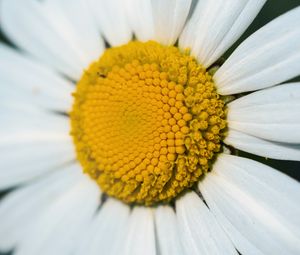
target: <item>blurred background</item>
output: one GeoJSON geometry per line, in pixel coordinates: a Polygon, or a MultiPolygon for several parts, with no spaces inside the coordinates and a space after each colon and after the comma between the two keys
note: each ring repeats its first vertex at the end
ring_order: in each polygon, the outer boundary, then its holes
{"type": "MultiPolygon", "coordinates": [[[[241,42],[258,29],[263,26],[270,21],[280,15],[300,5],[300,0],[284,0],[286,1],[278,0],[268,0],[267,2],[257,17],[240,39],[237,42],[225,55],[227,58],[230,54],[241,42]]],[[[284,161],[267,159],[239,151],[239,155],[259,161],[272,167],[277,169],[282,172],[287,174],[295,179],[300,180],[300,162],[292,161],[284,161]]],[[[9,44],[13,46],[10,42],[0,30],[0,42],[3,43],[9,44]]],[[[6,194],[10,191],[0,191],[0,201],[6,194]]],[[[13,253],[1,253],[0,251],[0,255],[10,255],[13,253]]],[[[295,81],[300,81],[300,76],[292,80],[295,81]]],[[[1,89],[1,83],[0,86],[1,89]]]]}

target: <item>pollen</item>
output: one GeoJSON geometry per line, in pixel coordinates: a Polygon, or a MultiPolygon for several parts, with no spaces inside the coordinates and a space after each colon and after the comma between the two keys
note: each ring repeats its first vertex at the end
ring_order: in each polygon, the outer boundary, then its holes
{"type": "Polygon", "coordinates": [[[110,196],[117,198],[127,203],[150,205],[170,201],[197,182],[202,175],[209,171],[215,157],[220,150],[226,124],[225,118],[226,112],[224,103],[217,93],[211,75],[186,51],[182,52],[176,46],[163,46],[155,42],[151,41],[145,43],[134,41],[122,46],[107,49],[99,60],[93,63],[84,73],[77,85],[73,107],[70,114],[72,127],[71,132],[77,152],[77,157],[86,173],[97,182],[103,192],[110,196]]]}

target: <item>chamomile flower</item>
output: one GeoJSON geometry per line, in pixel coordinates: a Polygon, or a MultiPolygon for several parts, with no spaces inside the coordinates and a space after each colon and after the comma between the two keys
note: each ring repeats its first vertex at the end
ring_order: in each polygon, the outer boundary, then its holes
{"type": "Polygon", "coordinates": [[[1,118],[0,135],[0,190],[13,189],[0,203],[0,251],[14,250],[15,255],[150,254],[296,254],[300,254],[300,186],[298,182],[270,167],[249,159],[230,154],[234,148],[269,158],[288,160],[300,160],[300,83],[282,83],[300,74],[300,7],[277,18],[246,39],[223,64],[218,61],[247,28],[266,2],[262,0],[193,1],[189,0],[0,0],[0,27],[17,48],[0,44],[1,118]]]}

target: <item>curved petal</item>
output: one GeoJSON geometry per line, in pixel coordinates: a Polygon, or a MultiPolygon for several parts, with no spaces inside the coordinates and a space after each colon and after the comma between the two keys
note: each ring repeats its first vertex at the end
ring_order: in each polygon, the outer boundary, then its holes
{"type": "Polygon", "coordinates": [[[225,254],[237,254],[236,250],[229,239],[226,234],[218,224],[214,217],[201,199],[193,192],[184,195],[183,197],[176,201],[176,210],[182,243],[186,254],[194,254],[211,255],[216,254],[220,255],[225,254]]]}
{"type": "Polygon", "coordinates": [[[86,178],[82,173],[81,167],[76,164],[73,164],[69,166],[59,169],[39,180],[30,183],[26,186],[11,192],[0,202],[0,250],[6,251],[10,250],[24,239],[30,232],[32,227],[36,221],[47,209],[54,202],[63,194],[74,185],[82,178],[86,178]]]}
{"type": "Polygon", "coordinates": [[[151,0],[126,0],[126,4],[125,6],[129,23],[135,35],[139,41],[146,41],[150,40],[154,38],[154,23],[151,5],[151,0]]]}
{"type": "Polygon", "coordinates": [[[239,98],[239,99],[232,101],[230,104],[231,107],[239,108],[243,108],[250,107],[257,105],[264,105],[278,103],[295,102],[300,101],[300,82],[296,82],[292,83],[287,83],[270,88],[255,92],[239,98]]]}
{"type": "Polygon", "coordinates": [[[226,231],[237,248],[243,254],[299,254],[300,250],[299,240],[300,234],[300,222],[299,218],[300,208],[299,204],[300,194],[300,186],[298,182],[287,176],[267,166],[252,160],[229,155],[222,154],[218,158],[213,168],[212,172],[207,175],[203,181],[199,183],[199,188],[212,212],[218,221],[226,231]]]}
{"type": "Polygon", "coordinates": [[[292,83],[290,84],[286,84],[260,91],[251,94],[238,99],[229,104],[228,105],[228,112],[227,119],[229,128],[261,138],[277,142],[288,143],[300,143],[300,83],[292,83]]]}
{"type": "Polygon", "coordinates": [[[178,38],[184,26],[190,10],[192,0],[152,0],[152,9],[154,25],[154,39],[159,42],[165,45],[173,45],[178,38]]]}
{"type": "Polygon", "coordinates": [[[129,21],[127,17],[126,8],[126,1],[122,0],[109,0],[111,1],[103,0],[88,0],[91,11],[94,15],[97,25],[107,41],[113,46],[116,46],[124,44],[130,41],[132,37],[132,30],[129,24],[129,21]]]}
{"type": "Polygon", "coordinates": [[[155,209],[155,219],[157,236],[160,253],[162,255],[184,255],[183,251],[179,236],[178,224],[174,210],[169,206],[160,206],[155,209]]]}
{"type": "Polygon", "coordinates": [[[126,236],[124,240],[122,248],[119,250],[125,255],[138,255],[142,254],[149,255],[155,255],[156,253],[155,235],[154,226],[154,220],[152,208],[140,207],[135,206],[130,214],[126,236]]]}
{"type": "Polygon", "coordinates": [[[69,136],[69,118],[63,115],[58,114],[48,111],[44,111],[40,110],[35,107],[21,103],[8,101],[2,100],[4,101],[0,101],[0,123],[1,121],[0,130],[1,138],[0,142],[6,141],[6,139],[17,138],[17,135],[27,136],[31,133],[35,132],[37,138],[44,131],[51,131],[58,134],[62,136],[69,136]]]}
{"type": "Polygon", "coordinates": [[[231,129],[229,131],[224,141],[225,143],[234,147],[240,150],[264,157],[269,158],[284,160],[293,160],[300,161],[300,144],[291,144],[274,142],[266,140],[250,135],[231,129]]]}
{"type": "MultiPolygon", "coordinates": [[[[47,2],[42,2],[34,0],[21,1],[15,0],[1,0],[0,13],[1,27],[6,34],[21,48],[38,59],[48,64],[53,68],[74,79],[78,79],[89,63],[88,55],[84,50],[86,45],[83,41],[82,36],[77,29],[73,26],[66,16],[62,15],[62,12],[55,10],[49,6],[47,2]]],[[[82,17],[80,11],[77,17],[82,17]]],[[[92,59],[95,59],[99,56],[97,55],[92,59]]],[[[81,10],[84,14],[85,9],[81,10]]],[[[99,44],[100,51],[102,50],[99,44]]]]}
{"type": "Polygon", "coordinates": [[[73,85],[69,80],[64,79],[48,68],[39,63],[8,47],[0,44],[0,76],[1,88],[0,101],[5,101],[14,102],[12,101],[21,102],[28,104],[35,105],[39,107],[43,107],[50,110],[65,111],[69,111],[72,103],[72,99],[71,94],[74,89],[73,85]]]}
{"type": "Polygon", "coordinates": [[[71,252],[74,248],[74,243],[78,242],[83,232],[85,232],[87,225],[91,220],[99,204],[100,200],[99,188],[94,181],[90,180],[87,176],[75,184],[68,190],[57,198],[37,220],[30,233],[22,240],[15,253],[17,255],[36,255],[40,254],[51,255],[62,255],[71,254],[71,252]]]}
{"type": "Polygon", "coordinates": [[[74,43],[74,48],[76,47],[83,53],[81,53],[85,68],[89,66],[91,62],[97,60],[100,56],[104,50],[104,43],[101,37],[96,23],[93,18],[92,13],[86,0],[44,0],[45,4],[49,13],[50,11],[52,15],[55,14],[55,21],[60,29],[64,29],[64,33],[67,33],[70,38],[70,43],[74,43]],[[61,28],[63,24],[65,27],[61,28]]]}
{"type": "Polygon", "coordinates": [[[214,77],[219,94],[225,95],[234,94],[242,92],[257,90],[275,85],[295,77],[300,74],[300,7],[299,7],[279,17],[272,21],[256,32],[242,43],[234,52],[219,70],[215,73],[214,77]]]}
{"type": "Polygon", "coordinates": [[[0,190],[29,180],[35,177],[40,176],[75,159],[74,149],[69,132],[69,120],[62,116],[41,112],[22,106],[13,106],[5,105],[0,101],[0,120],[1,124],[0,129],[0,190]]]}
{"type": "Polygon", "coordinates": [[[101,252],[102,254],[109,255],[122,254],[122,252],[119,248],[125,237],[129,215],[130,210],[128,206],[117,200],[110,199],[103,204],[103,205],[92,220],[89,225],[88,231],[85,233],[83,233],[83,239],[81,243],[80,241],[79,247],[80,248],[76,247],[74,253],[78,255],[82,255],[86,254],[91,255],[97,255],[101,252]]]}
{"type": "Polygon", "coordinates": [[[200,0],[194,12],[192,17],[186,26],[180,38],[179,44],[181,48],[190,48],[192,54],[196,57],[198,61],[206,67],[208,67],[216,61],[243,33],[251,23],[266,1],[262,0],[240,0],[242,1],[230,0],[226,1],[218,0],[213,1],[207,0],[200,0]]]}

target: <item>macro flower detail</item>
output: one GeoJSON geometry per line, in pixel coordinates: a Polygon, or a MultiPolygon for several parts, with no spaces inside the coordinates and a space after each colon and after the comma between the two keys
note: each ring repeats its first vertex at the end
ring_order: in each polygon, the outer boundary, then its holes
{"type": "Polygon", "coordinates": [[[300,255],[300,187],[299,182],[269,166],[241,156],[237,152],[242,151],[273,159],[300,161],[300,82],[290,80],[300,75],[300,6],[285,13],[264,26],[240,43],[227,60],[223,57],[245,31],[265,4],[263,0],[44,0],[0,0],[0,27],[9,43],[0,43],[0,187],[3,195],[0,201],[0,252],[11,252],[15,255],[112,255],[119,254],[132,255],[257,254],[300,255]]]}
{"type": "Polygon", "coordinates": [[[84,171],[97,181],[103,191],[126,202],[144,203],[149,205],[157,202],[170,200],[198,181],[200,176],[208,171],[215,153],[219,152],[221,147],[220,143],[226,126],[224,103],[216,92],[211,76],[187,54],[182,54],[176,47],[164,47],[154,42],[143,43],[132,42],[127,45],[107,50],[98,62],[91,65],[79,82],[75,94],[75,103],[71,112],[72,132],[77,149],[78,159],[82,164],[84,171]]]}

